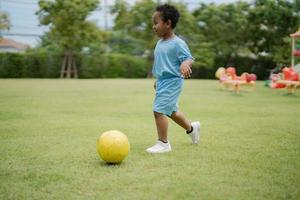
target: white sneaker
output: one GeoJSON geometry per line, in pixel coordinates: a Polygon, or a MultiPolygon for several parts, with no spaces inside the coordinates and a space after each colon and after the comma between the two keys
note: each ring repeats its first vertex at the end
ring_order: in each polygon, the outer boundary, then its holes
{"type": "Polygon", "coordinates": [[[191,133],[187,134],[191,137],[193,145],[194,144],[198,144],[200,140],[200,122],[198,121],[194,122],[191,123],[191,124],[193,128],[193,130],[191,133]]]}
{"type": "Polygon", "coordinates": [[[170,152],[171,150],[171,146],[169,142],[167,143],[163,143],[162,141],[158,140],[155,145],[147,149],[146,148],[146,152],[151,153],[163,153],[170,152]]]}

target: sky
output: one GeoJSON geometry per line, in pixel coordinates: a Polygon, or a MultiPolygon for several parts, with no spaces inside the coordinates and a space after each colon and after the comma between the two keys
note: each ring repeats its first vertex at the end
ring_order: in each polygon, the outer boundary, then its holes
{"type": "MultiPolygon", "coordinates": [[[[39,9],[38,4],[38,0],[0,0],[0,11],[8,13],[10,20],[11,27],[9,31],[2,31],[3,38],[9,38],[21,43],[31,45],[29,46],[33,47],[37,46],[40,40],[40,36],[49,29],[44,26],[40,26],[39,23],[38,18],[34,13],[39,9]]],[[[113,4],[115,0],[103,0],[99,3],[101,9],[98,9],[91,14],[88,19],[96,22],[97,25],[102,28],[109,27],[113,26],[113,16],[107,14],[107,21],[104,20],[105,13],[104,9],[105,1],[108,6],[113,4]]],[[[180,0],[181,2],[185,2],[190,10],[198,6],[200,2],[207,3],[215,3],[219,4],[224,3],[232,3],[238,0],[180,0]]],[[[133,4],[138,0],[126,0],[129,4],[133,4]]],[[[163,0],[159,1],[163,3],[163,0]]]]}

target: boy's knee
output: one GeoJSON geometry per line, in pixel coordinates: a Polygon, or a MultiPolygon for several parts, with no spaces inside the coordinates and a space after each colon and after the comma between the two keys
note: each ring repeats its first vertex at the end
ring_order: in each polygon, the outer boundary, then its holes
{"type": "Polygon", "coordinates": [[[178,112],[176,111],[172,113],[170,117],[173,118],[179,117],[178,116],[178,112]]]}
{"type": "Polygon", "coordinates": [[[158,118],[164,114],[160,113],[159,113],[155,111],[152,113],[154,113],[154,117],[157,118],[158,118]]]}

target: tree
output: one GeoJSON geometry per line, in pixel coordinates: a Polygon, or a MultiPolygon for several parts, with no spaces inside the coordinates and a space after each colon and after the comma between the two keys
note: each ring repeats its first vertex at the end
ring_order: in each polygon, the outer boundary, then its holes
{"type": "Polygon", "coordinates": [[[39,0],[40,9],[37,13],[38,16],[42,25],[47,25],[50,27],[50,31],[47,34],[51,42],[57,45],[65,51],[64,59],[61,70],[61,78],[65,77],[69,78],[73,77],[77,78],[78,76],[77,69],[75,61],[75,52],[82,50],[83,47],[87,47],[91,43],[100,43],[103,38],[103,33],[99,30],[95,24],[86,20],[88,16],[91,12],[97,8],[99,0],[54,0],[56,1],[39,0]]]}
{"type": "Polygon", "coordinates": [[[195,59],[195,63],[193,65],[193,72],[194,70],[193,76],[196,74],[195,71],[203,71],[203,69],[208,69],[212,67],[214,62],[214,56],[211,43],[204,38],[206,37],[200,33],[197,23],[197,19],[194,14],[190,12],[185,4],[181,3],[176,3],[174,4],[178,9],[180,13],[180,17],[179,22],[175,30],[175,33],[181,37],[187,42],[192,54],[195,59]]]}
{"type": "Polygon", "coordinates": [[[265,78],[269,76],[269,72],[272,68],[285,66],[289,65],[291,57],[291,46],[289,35],[297,30],[300,23],[299,0],[290,1],[282,0],[255,0],[250,5],[247,17],[248,25],[247,30],[248,34],[245,37],[247,46],[256,58],[256,63],[253,68],[258,75],[259,78],[265,78]]]}
{"type": "Polygon", "coordinates": [[[129,5],[123,0],[116,0],[115,4],[111,7],[111,12],[112,14],[116,14],[113,30],[119,30],[123,32],[123,33],[127,33],[127,31],[128,31],[132,21],[129,5]]]}
{"type": "Polygon", "coordinates": [[[248,31],[251,33],[248,38],[248,46],[254,54],[259,55],[263,55],[277,63],[283,64],[284,65],[290,63],[290,58],[291,50],[289,39],[288,40],[289,35],[297,30],[300,23],[300,4],[299,0],[290,1],[282,0],[255,0],[253,3],[253,7],[249,11],[248,19],[249,23],[248,31]]]}
{"type": "Polygon", "coordinates": [[[109,38],[108,40],[108,44],[110,48],[110,53],[117,53],[128,54],[136,56],[143,56],[145,52],[144,52],[146,44],[146,41],[142,40],[143,39],[138,39],[128,34],[124,34],[122,31],[118,30],[119,31],[114,31],[110,32],[109,38]]]}
{"type": "MultiPolygon", "coordinates": [[[[128,6],[124,0],[117,0],[115,5],[112,8],[112,13],[116,14],[115,24],[114,29],[120,31],[125,35],[129,35],[139,41],[146,41],[138,43],[144,48],[144,54],[149,62],[150,63],[153,59],[152,50],[155,46],[156,40],[155,34],[153,33],[152,26],[152,15],[155,9],[156,5],[153,0],[141,0],[137,2],[131,7],[128,6]]],[[[151,77],[151,66],[149,63],[148,73],[147,77],[151,77]]]]}
{"type": "Polygon", "coordinates": [[[117,30],[134,37],[140,39],[147,41],[144,47],[145,51],[150,50],[154,47],[156,39],[155,35],[152,29],[152,15],[155,9],[156,5],[153,0],[141,0],[135,3],[133,7],[129,7],[124,0],[117,0],[115,5],[112,8],[112,13],[117,14],[115,22],[114,30],[117,30]]]}
{"type": "Polygon", "coordinates": [[[196,17],[199,28],[199,33],[215,55],[215,64],[221,63],[226,66],[237,64],[239,68],[247,69],[258,74],[260,78],[264,78],[268,72],[268,68],[273,68],[276,64],[285,65],[289,63],[291,53],[290,48],[289,34],[296,31],[300,23],[300,5],[299,0],[290,1],[280,0],[256,0],[251,3],[242,2],[238,2],[230,4],[222,4],[218,5],[212,4],[201,4],[199,8],[195,10],[194,15],[196,17]]]}
{"type": "MultiPolygon", "coordinates": [[[[0,31],[4,30],[9,30],[10,26],[10,23],[9,18],[7,14],[8,13],[2,12],[0,12],[0,31]]],[[[0,38],[2,37],[1,32],[0,33],[0,38]]]]}
{"type": "Polygon", "coordinates": [[[248,51],[245,46],[245,34],[247,34],[247,28],[248,22],[246,17],[249,6],[247,3],[242,2],[238,2],[234,4],[223,4],[219,5],[211,4],[207,5],[205,4],[201,4],[200,8],[194,11],[194,14],[197,20],[197,24],[199,29],[199,34],[202,35],[202,42],[207,43],[208,47],[209,47],[208,51],[212,50],[216,58],[221,58],[227,64],[225,65],[230,65],[232,61],[237,55],[248,51]]]}
{"type": "MultiPolygon", "coordinates": [[[[151,0],[142,0],[138,1],[131,7],[129,7],[124,0],[117,0],[115,5],[112,8],[112,13],[116,14],[114,30],[120,31],[125,35],[129,35],[139,41],[145,41],[143,42],[139,42],[139,44],[144,46],[144,55],[146,55],[149,63],[153,61],[153,51],[156,43],[158,39],[154,33],[152,29],[153,24],[152,20],[152,16],[154,12],[157,5],[155,1],[151,0]]],[[[181,14],[181,17],[175,29],[175,33],[181,37],[183,37],[191,47],[192,53],[195,49],[195,52],[200,52],[196,49],[200,46],[197,45],[198,39],[195,34],[196,33],[195,18],[187,9],[187,7],[183,4],[170,1],[170,3],[176,6],[181,14]]],[[[207,59],[198,62],[202,64],[211,59],[207,59]]],[[[149,66],[148,72],[148,76],[151,76],[151,69],[149,66]]],[[[199,56],[195,55],[197,61],[199,56]]],[[[199,64],[194,66],[199,66],[199,64]]]]}

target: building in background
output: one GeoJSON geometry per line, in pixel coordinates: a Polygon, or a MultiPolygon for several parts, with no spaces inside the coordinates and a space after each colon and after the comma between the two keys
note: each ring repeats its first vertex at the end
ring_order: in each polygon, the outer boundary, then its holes
{"type": "Polygon", "coordinates": [[[18,42],[17,42],[11,39],[4,38],[0,38],[0,52],[21,52],[25,50],[31,46],[18,42]]]}

